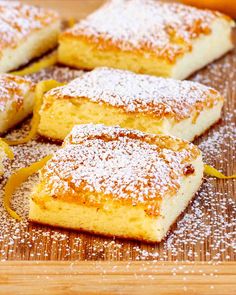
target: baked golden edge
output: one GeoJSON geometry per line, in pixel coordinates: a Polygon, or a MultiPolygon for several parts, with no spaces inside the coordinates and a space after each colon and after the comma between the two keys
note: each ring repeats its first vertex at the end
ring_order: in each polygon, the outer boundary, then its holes
{"type": "MultiPolygon", "coordinates": [[[[46,210],[46,208],[44,204],[44,200],[41,199],[40,195],[37,195],[38,192],[43,192],[43,182],[48,180],[46,179],[41,179],[41,181],[36,187],[36,188],[33,193],[31,202],[35,203],[37,207],[38,205],[42,210],[46,210]],[[42,189],[39,187],[42,186],[42,189]]],[[[190,144],[184,141],[167,136],[163,135],[159,137],[168,138],[173,141],[171,142],[167,141],[168,144],[176,144],[177,142],[184,145],[183,148],[186,149],[190,148],[190,144]]],[[[199,149],[195,146],[191,145],[191,151],[192,149],[191,158],[188,159],[186,164],[193,161],[194,160],[199,158],[199,153],[200,153],[199,149]]],[[[113,236],[115,235],[111,235],[100,233],[96,231],[84,230],[85,229],[79,227],[77,228],[73,227],[72,230],[77,230],[87,232],[95,233],[100,235],[109,236],[113,236]]],[[[131,239],[144,241],[149,242],[161,242],[156,240],[157,241],[148,240],[143,237],[133,237],[131,239]]],[[[41,221],[37,220],[37,217],[31,217],[30,215],[30,221],[34,222],[48,225],[47,221],[45,224],[41,219],[41,221]]],[[[67,203],[67,199],[65,198],[60,198],[59,196],[58,200],[63,203],[63,202],[67,203]]],[[[130,236],[123,235],[119,235],[116,237],[123,238],[128,238],[130,239],[130,236]]],[[[115,204],[119,206],[120,201],[114,201],[111,197],[111,201],[115,204]]],[[[122,204],[126,204],[124,205],[127,206],[127,210],[130,205],[125,202],[127,201],[122,201],[121,205],[122,204]]],[[[86,206],[91,207],[87,204],[82,204],[78,203],[78,205],[81,206],[86,206]]],[[[56,226],[63,227],[59,224],[55,224],[54,222],[53,226],[56,226]]],[[[46,195],[46,200],[53,197],[46,195]]],[[[97,205],[96,209],[98,209],[102,206],[97,205]]],[[[78,202],[71,202],[76,205],[77,203],[78,202]]],[[[183,210],[185,210],[187,206],[188,205],[186,205],[183,210]]],[[[202,183],[203,176],[201,177],[201,181],[202,183]]],[[[195,192],[199,189],[200,184],[195,192]]],[[[190,202],[192,198],[190,198],[188,203],[190,202]]],[[[173,226],[174,222],[173,221],[171,226],[173,226]]],[[[181,213],[180,214],[175,218],[178,218],[181,213]]],[[[155,219],[158,216],[154,216],[155,219]]],[[[57,199],[56,195],[54,197],[57,199]]],[[[141,207],[139,208],[142,208],[142,204],[141,207]]],[[[160,136],[155,136],[158,137],[160,136]]],[[[71,227],[66,227],[69,228],[71,227]]]]}
{"type": "MultiPolygon", "coordinates": [[[[81,68],[87,70],[102,66],[107,66],[131,71],[142,74],[146,74],[167,77],[171,77],[179,79],[183,79],[214,60],[218,58],[233,48],[232,36],[232,28],[235,26],[233,20],[221,14],[217,17],[215,22],[221,22],[224,27],[231,33],[225,32],[227,43],[221,51],[217,51],[212,58],[208,56],[206,62],[202,64],[202,60],[199,60],[200,64],[196,67],[185,73],[176,73],[175,70],[176,70],[175,66],[185,57],[191,54],[195,44],[203,38],[207,38],[213,34],[211,33],[199,35],[197,38],[191,40],[192,44],[183,44],[183,50],[172,58],[168,56],[158,56],[149,49],[144,47],[142,50],[122,51],[116,43],[111,41],[107,42],[103,39],[94,38],[83,35],[75,36],[68,31],[61,34],[59,38],[59,43],[58,58],[60,63],[66,65],[76,68],[81,68]]],[[[204,59],[203,55],[200,59],[204,59]]],[[[213,29],[214,24],[213,22],[212,27],[213,29]]]]}

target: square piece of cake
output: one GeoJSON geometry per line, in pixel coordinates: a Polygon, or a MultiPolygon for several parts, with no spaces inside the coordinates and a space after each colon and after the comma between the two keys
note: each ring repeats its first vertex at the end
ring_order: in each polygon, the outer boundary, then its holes
{"type": "Polygon", "coordinates": [[[165,3],[154,0],[114,0],[109,2],[72,28],[61,34],[59,41],[59,62],[74,67],[89,69],[102,66],[124,69],[139,73],[184,79],[192,73],[221,56],[233,48],[232,35],[233,20],[223,14],[213,11],[203,10],[177,3],[165,3]]]}
{"type": "Polygon", "coordinates": [[[21,77],[13,75],[7,74],[0,74],[0,134],[4,133],[16,125],[24,119],[31,114],[34,104],[34,100],[35,84],[28,79],[21,77]]]}
{"type": "Polygon", "coordinates": [[[8,72],[18,68],[18,67],[28,63],[32,59],[41,55],[56,46],[58,41],[58,36],[60,32],[60,22],[59,15],[55,12],[51,10],[25,4],[15,1],[0,1],[0,36],[1,34],[0,43],[0,73],[8,72]]]}
{"type": "Polygon", "coordinates": [[[104,235],[122,237],[154,242],[158,242],[162,240],[179,215],[186,207],[201,184],[203,175],[203,165],[201,153],[197,147],[183,140],[163,135],[152,135],[136,131],[102,125],[76,125],[66,139],[61,149],[57,151],[40,172],[40,180],[33,191],[30,206],[29,219],[35,222],[67,228],[86,231],[104,235]]]}
{"type": "Polygon", "coordinates": [[[113,125],[118,125],[125,128],[135,129],[154,134],[163,133],[176,136],[191,141],[197,136],[201,134],[220,118],[223,104],[223,98],[218,91],[198,83],[189,81],[182,81],[132,73],[128,71],[105,68],[98,68],[90,72],[83,75],[64,86],[55,88],[45,94],[44,98],[44,102],[40,112],[40,122],[38,132],[42,135],[49,138],[62,141],[71,130],[75,124],[100,123],[110,126],[113,125]]]}

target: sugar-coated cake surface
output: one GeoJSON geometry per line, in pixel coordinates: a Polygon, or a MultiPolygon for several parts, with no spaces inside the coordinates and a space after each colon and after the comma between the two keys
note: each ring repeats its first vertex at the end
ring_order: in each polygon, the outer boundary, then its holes
{"type": "Polygon", "coordinates": [[[57,44],[60,31],[60,19],[58,14],[51,10],[25,4],[18,1],[0,1],[0,33],[1,37],[0,42],[0,73],[6,73],[18,69],[19,67],[28,63],[34,58],[40,56],[51,49],[53,49],[57,44]]]}
{"type": "Polygon", "coordinates": [[[207,10],[202,10],[177,3],[165,3],[153,0],[121,0],[117,1],[113,0],[108,2],[98,10],[80,22],[71,29],[62,34],[61,39],[69,36],[82,38],[97,45],[99,49],[116,48],[126,51],[143,51],[147,54],[154,54],[160,57],[165,58],[170,62],[174,62],[178,56],[192,50],[192,41],[202,35],[207,35],[211,33],[211,26],[213,21],[217,18],[227,18],[220,13],[207,10]]]}
{"type": "Polygon", "coordinates": [[[31,33],[38,30],[55,21],[59,19],[59,17],[57,13],[51,10],[29,5],[23,4],[17,1],[0,1],[0,30],[1,36],[0,47],[0,51],[6,47],[14,47],[23,39],[31,33]]]}
{"type": "Polygon", "coordinates": [[[4,112],[9,106],[14,104],[14,109],[18,109],[23,105],[24,99],[27,94],[34,89],[35,85],[35,84],[28,79],[13,75],[7,74],[0,74],[0,112],[4,112]]]}
{"type": "Polygon", "coordinates": [[[109,200],[118,201],[122,204],[142,207],[148,215],[153,216],[158,215],[159,211],[159,201],[167,196],[168,197],[176,194],[180,187],[182,178],[195,173],[193,166],[188,164],[200,156],[200,152],[198,148],[191,144],[185,141],[167,136],[160,136],[150,135],[137,131],[129,130],[118,127],[107,127],[103,125],[96,125],[88,124],[75,126],[70,134],[66,139],[62,149],[55,153],[53,157],[41,171],[41,181],[44,185],[44,191],[58,200],[90,206],[101,207],[103,203],[109,200]],[[90,192],[94,193],[97,197],[90,197],[90,192]]]}
{"type": "Polygon", "coordinates": [[[215,11],[203,10],[177,3],[152,0],[111,0],[99,9],[77,24],[72,28],[61,34],[59,41],[58,59],[61,63],[75,68],[92,69],[103,66],[127,70],[137,73],[166,77],[171,77],[179,79],[184,79],[199,69],[218,58],[233,48],[232,31],[235,22],[228,17],[215,11]]]}
{"type": "Polygon", "coordinates": [[[200,112],[205,108],[211,108],[223,99],[219,92],[214,89],[195,82],[160,78],[147,75],[141,75],[126,71],[107,68],[98,68],[77,78],[65,86],[53,89],[45,95],[46,101],[44,108],[47,108],[51,101],[46,98],[52,96],[58,99],[81,98],[86,98],[93,102],[105,103],[115,107],[124,109],[127,112],[135,112],[146,113],[153,115],[157,118],[168,117],[173,118],[177,121],[182,119],[191,117],[195,112],[197,117],[200,112]]]}
{"type": "Polygon", "coordinates": [[[55,65],[43,69],[37,72],[32,74],[26,75],[24,77],[29,79],[33,82],[36,83],[44,80],[48,80],[52,79],[62,83],[67,83],[73,80],[78,77],[84,73],[84,72],[85,71],[72,69],[68,67],[61,67],[57,65],[55,65]]]}
{"type": "Polygon", "coordinates": [[[16,1],[0,1],[0,30],[1,36],[0,49],[4,49],[6,47],[14,47],[20,41],[29,34],[44,27],[48,24],[59,19],[58,14],[51,10],[46,10],[42,8],[34,6],[30,6],[16,1]]]}

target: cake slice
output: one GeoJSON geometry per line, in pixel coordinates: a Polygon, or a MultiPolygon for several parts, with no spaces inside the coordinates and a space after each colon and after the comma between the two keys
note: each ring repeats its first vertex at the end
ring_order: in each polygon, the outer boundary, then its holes
{"type": "Polygon", "coordinates": [[[58,36],[60,32],[60,22],[58,14],[54,11],[24,4],[17,1],[0,1],[0,36],[1,34],[0,43],[0,72],[2,73],[17,69],[18,67],[27,63],[32,59],[41,55],[56,46],[58,41],[58,36]]]}
{"type": "Polygon", "coordinates": [[[40,180],[33,191],[30,206],[29,219],[35,222],[110,236],[114,236],[154,242],[159,242],[164,238],[171,226],[190,201],[201,184],[203,175],[203,165],[201,153],[197,147],[183,140],[163,135],[152,135],[136,131],[102,125],[76,125],[65,140],[61,149],[57,151],[40,172],[40,180]]]}
{"type": "Polygon", "coordinates": [[[0,134],[4,133],[16,125],[28,116],[32,112],[34,103],[34,96],[35,84],[29,80],[21,77],[8,74],[0,74],[0,134]]]}
{"type": "Polygon", "coordinates": [[[109,2],[70,29],[62,33],[59,39],[59,62],[74,67],[89,69],[101,66],[106,66],[129,70],[139,73],[184,79],[197,70],[221,56],[233,48],[232,35],[233,20],[223,14],[213,11],[203,10],[177,3],[165,3],[154,0],[123,0],[117,1],[113,0],[109,2]]]}
{"type": "Polygon", "coordinates": [[[197,136],[201,134],[220,118],[223,101],[222,96],[215,90],[211,88],[195,82],[174,80],[145,75],[136,74],[128,71],[105,68],[98,68],[90,72],[82,75],[65,86],[55,88],[45,94],[44,101],[40,114],[40,122],[38,132],[42,135],[46,137],[58,140],[63,140],[75,124],[98,123],[102,123],[106,125],[118,125],[125,128],[136,129],[152,134],[163,133],[176,136],[191,141],[197,136]]]}

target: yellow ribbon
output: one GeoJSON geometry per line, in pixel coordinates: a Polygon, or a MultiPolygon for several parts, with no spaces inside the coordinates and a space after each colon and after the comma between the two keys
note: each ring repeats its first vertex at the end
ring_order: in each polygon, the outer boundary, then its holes
{"type": "Polygon", "coordinates": [[[37,72],[41,70],[42,69],[49,67],[56,64],[58,59],[57,56],[57,51],[53,51],[52,53],[42,58],[38,61],[21,70],[12,72],[10,74],[21,76],[32,74],[37,72]]]}
{"type": "Polygon", "coordinates": [[[24,138],[17,140],[12,140],[4,139],[4,140],[7,144],[12,146],[26,143],[33,139],[36,136],[40,120],[40,116],[39,112],[43,102],[43,95],[48,91],[53,88],[64,85],[64,84],[58,82],[54,80],[45,80],[47,81],[43,81],[39,82],[36,86],[35,93],[35,102],[33,112],[33,116],[31,122],[31,128],[29,134],[24,138]]]}
{"type": "Polygon", "coordinates": [[[13,160],[14,158],[14,154],[12,150],[8,144],[2,139],[0,137],[0,148],[2,148],[4,152],[10,160],[13,160]]]}
{"type": "Polygon", "coordinates": [[[50,155],[49,155],[40,160],[40,161],[36,162],[29,166],[24,168],[21,168],[15,171],[9,178],[5,186],[5,192],[3,202],[5,208],[11,217],[17,220],[21,220],[21,217],[13,210],[11,208],[10,201],[11,203],[11,198],[14,192],[17,188],[19,186],[30,176],[37,172],[37,171],[43,167],[52,156],[50,155]]]}
{"type": "Polygon", "coordinates": [[[76,23],[76,19],[72,17],[70,18],[69,18],[67,22],[68,22],[68,24],[69,28],[73,27],[76,23]]]}
{"type": "Polygon", "coordinates": [[[210,176],[211,176],[221,179],[236,179],[236,174],[229,176],[227,176],[220,172],[218,170],[211,166],[206,164],[204,164],[204,173],[210,176]]]}

